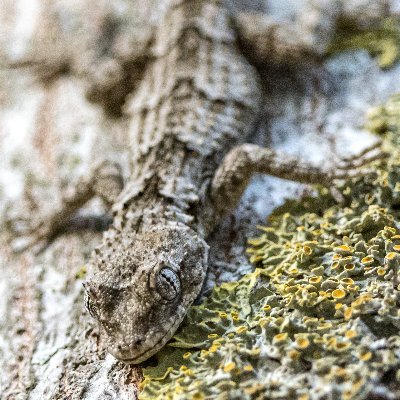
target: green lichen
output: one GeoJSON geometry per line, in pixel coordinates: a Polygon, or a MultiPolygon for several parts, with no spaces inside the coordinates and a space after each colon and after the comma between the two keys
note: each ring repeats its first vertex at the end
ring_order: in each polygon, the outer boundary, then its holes
{"type": "Polygon", "coordinates": [[[398,18],[394,17],[389,17],[382,20],[380,24],[369,30],[357,29],[351,21],[344,21],[338,26],[334,37],[328,50],[328,54],[333,54],[347,50],[364,49],[377,58],[380,67],[384,69],[393,66],[395,62],[399,60],[400,54],[400,22],[398,18]]]}
{"type": "Polygon", "coordinates": [[[375,133],[380,135],[384,135],[392,145],[399,146],[400,144],[400,134],[399,130],[400,124],[400,94],[395,95],[385,104],[371,109],[368,114],[368,122],[366,128],[375,133]]]}
{"type": "Polygon", "coordinates": [[[400,310],[400,283],[399,279],[400,239],[399,211],[400,201],[400,151],[396,145],[400,136],[400,109],[398,96],[390,100],[379,115],[375,113],[370,121],[383,121],[379,130],[385,137],[386,146],[391,149],[391,155],[387,160],[376,162],[374,172],[342,182],[336,188],[342,198],[339,205],[327,189],[320,189],[319,196],[288,202],[270,217],[268,227],[260,227],[260,235],[249,241],[248,254],[257,269],[236,282],[225,283],[214,289],[210,297],[201,305],[192,307],[175,337],[158,355],[158,365],[145,367],[140,399],[327,399],[368,399],[376,385],[390,380],[391,390],[400,389],[400,310]]]}

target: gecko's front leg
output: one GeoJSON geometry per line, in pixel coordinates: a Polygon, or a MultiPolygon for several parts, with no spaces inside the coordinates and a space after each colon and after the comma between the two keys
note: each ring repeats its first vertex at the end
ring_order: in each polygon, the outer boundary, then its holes
{"type": "Polygon", "coordinates": [[[123,187],[123,183],[121,169],[118,164],[107,161],[98,164],[87,177],[79,180],[75,185],[65,192],[62,198],[60,206],[45,216],[41,215],[29,221],[27,229],[13,229],[19,240],[14,241],[14,250],[18,252],[33,246],[35,252],[40,252],[45,248],[60,234],[69,230],[69,228],[73,223],[73,217],[76,212],[95,196],[99,196],[108,209],[113,204],[123,187]]]}
{"type": "Polygon", "coordinates": [[[319,167],[301,159],[252,144],[243,144],[232,149],[224,158],[213,179],[211,187],[211,196],[217,210],[222,211],[234,208],[240,199],[252,176],[257,173],[267,174],[281,178],[309,184],[320,184],[328,186],[335,180],[364,173],[360,168],[371,161],[384,158],[387,154],[380,150],[377,144],[368,148],[356,156],[342,160],[329,168],[319,167]]]}

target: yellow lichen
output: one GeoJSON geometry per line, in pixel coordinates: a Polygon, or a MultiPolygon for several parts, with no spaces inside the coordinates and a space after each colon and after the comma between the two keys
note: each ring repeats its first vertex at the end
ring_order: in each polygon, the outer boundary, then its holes
{"type": "Polygon", "coordinates": [[[377,270],[377,275],[382,276],[384,276],[385,275],[387,271],[386,268],[380,267],[377,270]]]}
{"type": "Polygon", "coordinates": [[[202,349],[200,353],[200,356],[204,358],[205,357],[206,357],[211,353],[207,350],[202,349]]]}
{"type": "Polygon", "coordinates": [[[344,267],[345,270],[347,271],[351,271],[355,269],[355,265],[352,263],[348,263],[350,264],[346,264],[344,267]]]}
{"type": "Polygon", "coordinates": [[[192,370],[188,368],[187,369],[183,371],[184,375],[189,376],[194,376],[194,374],[192,370]]]}
{"type": "Polygon", "coordinates": [[[307,246],[303,246],[303,250],[304,254],[309,255],[313,254],[312,253],[312,251],[311,247],[307,246]]]}
{"type": "Polygon", "coordinates": [[[300,353],[298,351],[294,350],[290,350],[288,353],[289,358],[294,361],[299,359],[300,357],[300,353]]]}
{"type": "Polygon", "coordinates": [[[359,354],[359,356],[360,360],[365,361],[369,361],[372,357],[372,352],[368,351],[367,352],[363,352],[359,354]]]}
{"type": "Polygon", "coordinates": [[[209,353],[214,353],[222,346],[219,344],[214,344],[208,349],[209,353]]]}
{"type": "Polygon", "coordinates": [[[371,301],[372,297],[370,294],[362,294],[362,295],[352,302],[352,307],[358,307],[365,303],[369,301],[371,301]]]}
{"type": "Polygon", "coordinates": [[[349,320],[352,316],[353,312],[352,308],[348,307],[349,308],[346,308],[343,315],[344,315],[345,320],[349,320]]]}
{"type": "Polygon", "coordinates": [[[352,329],[350,329],[345,332],[345,337],[349,339],[351,339],[357,336],[358,335],[356,331],[352,329]]]}
{"type": "Polygon", "coordinates": [[[238,334],[242,334],[246,332],[247,332],[248,328],[245,326],[239,326],[236,330],[236,331],[238,334]]]}
{"type": "Polygon", "coordinates": [[[398,254],[394,252],[390,252],[384,257],[388,260],[392,260],[398,256],[398,254]]]}
{"type": "Polygon", "coordinates": [[[335,350],[341,352],[347,350],[351,345],[351,343],[349,342],[337,342],[335,346],[335,350]]]}
{"type": "Polygon", "coordinates": [[[215,333],[212,333],[208,335],[208,338],[213,339],[213,338],[217,338],[219,335],[215,333]]]}
{"type": "Polygon", "coordinates": [[[352,252],[352,250],[349,246],[345,245],[341,245],[337,247],[333,250],[341,254],[344,254],[352,252]]]}
{"type": "Polygon", "coordinates": [[[264,389],[264,385],[263,385],[260,383],[256,383],[252,385],[252,386],[244,388],[244,392],[249,395],[251,396],[257,393],[258,392],[262,391],[264,389]]]}
{"type": "Polygon", "coordinates": [[[287,332],[283,332],[283,333],[278,334],[274,336],[273,341],[275,343],[283,342],[287,340],[288,336],[288,334],[287,332]]]}
{"type": "Polygon", "coordinates": [[[332,323],[328,322],[324,322],[320,324],[319,324],[317,328],[319,330],[326,330],[332,328],[332,323]]]}
{"type": "Polygon", "coordinates": [[[267,320],[269,319],[264,318],[260,318],[260,320],[258,322],[259,325],[263,328],[267,325],[269,321],[267,320]]]}
{"type": "Polygon", "coordinates": [[[335,299],[341,299],[345,297],[346,295],[346,291],[342,289],[335,289],[332,293],[332,297],[335,299]]]}
{"type": "Polygon", "coordinates": [[[353,279],[349,278],[344,278],[340,280],[340,283],[344,285],[353,285],[354,283],[353,279]]]}
{"type": "Polygon", "coordinates": [[[365,256],[367,257],[362,258],[361,262],[365,265],[368,265],[374,262],[374,258],[370,256],[365,256]]]}
{"type": "Polygon", "coordinates": [[[310,344],[309,340],[305,337],[297,337],[295,341],[296,344],[298,348],[304,349],[308,347],[310,344]]]}
{"type": "Polygon", "coordinates": [[[234,362],[230,362],[226,364],[223,367],[223,371],[226,372],[230,372],[236,368],[236,364],[234,362]]]}

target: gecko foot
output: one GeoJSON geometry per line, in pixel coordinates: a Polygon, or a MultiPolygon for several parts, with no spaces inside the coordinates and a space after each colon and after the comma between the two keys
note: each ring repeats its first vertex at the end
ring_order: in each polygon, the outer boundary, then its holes
{"type": "Polygon", "coordinates": [[[12,236],[11,245],[12,249],[16,254],[31,249],[34,254],[38,254],[45,250],[59,235],[69,233],[75,233],[85,231],[101,232],[107,229],[112,224],[112,218],[109,214],[91,215],[81,215],[78,213],[64,222],[63,226],[57,228],[54,224],[54,218],[45,219],[33,226],[29,226],[29,221],[21,219],[12,222],[9,226],[9,231],[12,236]]]}
{"type": "Polygon", "coordinates": [[[379,160],[383,160],[389,157],[389,153],[386,152],[381,149],[381,141],[373,143],[375,144],[369,146],[357,154],[353,155],[349,157],[344,157],[340,159],[338,163],[334,166],[335,170],[333,174],[333,179],[345,179],[349,177],[353,177],[367,174],[374,170],[371,168],[363,168],[372,162],[379,160]]]}
{"type": "Polygon", "coordinates": [[[51,229],[51,225],[43,222],[40,224],[36,224],[30,227],[28,221],[24,221],[23,223],[21,219],[16,223],[14,223],[10,230],[12,237],[10,242],[12,250],[16,253],[22,253],[30,248],[35,255],[40,253],[46,249],[54,239],[56,236],[56,232],[51,229]]]}
{"type": "Polygon", "coordinates": [[[121,191],[123,186],[123,182],[121,170],[118,164],[107,161],[103,161],[97,166],[87,178],[80,179],[75,185],[65,192],[60,202],[59,206],[54,208],[48,215],[42,215],[36,216],[32,211],[27,215],[20,217],[8,218],[8,224],[9,230],[13,237],[11,244],[12,249],[16,252],[20,252],[30,249],[36,254],[44,250],[60,234],[88,229],[97,231],[106,229],[110,222],[110,217],[98,216],[81,216],[78,212],[87,202],[95,196],[101,197],[107,209],[111,206],[121,191]]]}

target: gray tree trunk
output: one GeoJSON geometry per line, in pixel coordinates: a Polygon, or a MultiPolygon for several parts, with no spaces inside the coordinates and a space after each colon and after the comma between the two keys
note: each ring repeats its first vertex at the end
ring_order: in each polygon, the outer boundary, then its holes
{"type": "MultiPolygon", "coordinates": [[[[83,307],[83,267],[95,245],[99,242],[101,234],[90,232],[73,233],[60,237],[45,251],[37,257],[29,251],[15,256],[9,245],[9,235],[3,227],[0,235],[0,368],[0,397],[6,399],[135,399],[141,376],[140,368],[123,365],[105,352],[94,325],[83,307]]],[[[99,154],[121,154],[127,166],[128,155],[124,143],[124,132],[128,121],[124,118],[113,119],[105,116],[100,107],[88,103],[85,99],[82,82],[73,76],[63,75],[47,82],[38,82],[32,69],[11,70],[3,67],[0,71],[0,202],[3,226],[7,218],[20,209],[29,210],[28,216],[49,212],[58,204],[62,190],[71,182],[84,175],[99,154]]],[[[265,103],[265,119],[252,141],[267,144],[318,162],[328,162],[344,149],[355,153],[374,139],[362,129],[368,107],[384,100],[392,93],[400,91],[399,67],[383,73],[365,51],[339,55],[325,64],[336,90],[327,92],[312,84],[314,77],[305,77],[303,86],[298,87],[284,77],[276,77],[267,84],[268,94],[265,103]]],[[[212,251],[207,289],[217,282],[236,278],[252,269],[244,254],[245,239],[255,233],[255,224],[264,220],[271,210],[289,196],[299,196],[303,186],[266,177],[258,177],[253,181],[236,212],[228,216],[210,240],[212,251]]],[[[3,0],[0,4],[0,58],[20,56],[28,52],[32,38],[51,41],[54,32],[43,17],[52,3],[45,0],[3,0]]],[[[80,1],[55,1],[61,10],[76,7],[90,19],[106,2],[80,1]]],[[[93,201],[85,209],[86,214],[104,212],[100,203],[93,201]]]]}

